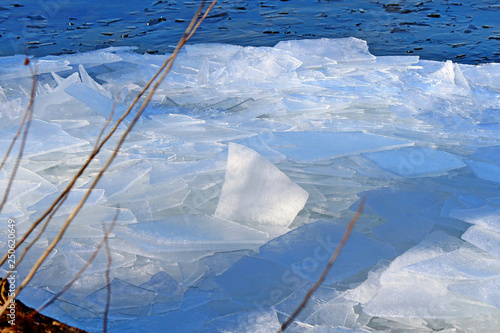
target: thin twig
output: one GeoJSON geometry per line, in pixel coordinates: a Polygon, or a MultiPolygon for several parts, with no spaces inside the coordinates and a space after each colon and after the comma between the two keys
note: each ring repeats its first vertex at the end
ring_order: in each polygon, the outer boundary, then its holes
{"type": "Polygon", "coordinates": [[[335,261],[342,250],[350,235],[355,224],[359,218],[363,210],[366,199],[364,196],[361,201],[357,211],[355,215],[351,220],[339,244],[334,252],[330,258],[327,264],[320,277],[307,293],[303,300],[292,315],[283,323],[281,327],[278,331],[278,333],[282,333],[295,319],[306,306],[310,298],[316,291],[321,285],[324,281],[335,261]]]}
{"type": "Polygon", "coordinates": [[[103,225],[104,230],[104,234],[103,238],[96,248],[91,256],[84,265],[74,277],[71,281],[66,284],[60,291],[31,314],[31,318],[32,317],[43,310],[50,305],[67,291],[81,276],[90,265],[96,257],[98,253],[104,244],[107,244],[107,242],[109,235],[112,231],[115,225],[120,211],[118,206],[118,209],[114,217],[113,221],[108,230],[105,229],[103,225]]]}
{"type": "MultiPolygon", "coordinates": [[[[107,258],[108,259],[107,263],[106,274],[105,273],[107,290],[106,304],[103,319],[103,333],[107,333],[107,327],[109,310],[111,298],[111,289],[110,272],[112,261],[111,253],[107,236],[107,232],[104,237],[105,239],[105,243],[107,258]]],[[[103,229],[105,233],[106,231],[105,226],[103,223],[103,229]]]]}
{"type": "MultiPolygon", "coordinates": [[[[111,156],[103,167],[86,193],[77,206],[69,216],[64,224],[55,238],[33,266],[25,278],[16,290],[15,295],[18,295],[31,280],[50,252],[52,251],[63,236],[68,227],[71,222],[81,209],[90,195],[91,191],[103,175],[118,153],[126,138],[140,117],[156,91],[172,67],[174,59],[176,58],[181,48],[187,41],[193,28],[197,28],[196,24],[204,5],[203,1],[184,34],[179,41],[172,55],[167,60],[162,67],[165,69],[158,80],[153,87],[142,104],[129,126],[120,139],[111,156]]],[[[0,315],[2,315],[10,301],[16,297],[14,295],[9,297],[9,300],[0,309],[0,315]]],[[[161,74],[161,68],[157,74],[161,74]]],[[[202,19],[207,16],[205,14],[202,19]]]]}

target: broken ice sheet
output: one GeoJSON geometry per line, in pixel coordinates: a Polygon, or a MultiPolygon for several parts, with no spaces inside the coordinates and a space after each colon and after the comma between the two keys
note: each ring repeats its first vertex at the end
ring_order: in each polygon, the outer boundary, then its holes
{"type": "Polygon", "coordinates": [[[309,195],[306,191],[292,181],[274,165],[256,152],[246,147],[230,142],[225,178],[215,216],[247,225],[266,231],[266,226],[274,227],[287,228],[305,204],[309,195]]]}
{"type": "MultiPolygon", "coordinates": [[[[119,279],[113,279],[111,282],[111,290],[110,313],[115,314],[124,314],[134,316],[146,316],[150,313],[155,293],[149,290],[131,284],[119,279]]],[[[88,300],[100,306],[104,309],[106,305],[107,291],[107,287],[104,287],[88,296],[88,300]]]]}
{"type": "MultiPolygon", "coordinates": [[[[69,194],[66,199],[63,205],[59,209],[55,215],[55,217],[71,213],[82,199],[87,194],[88,190],[82,189],[73,189],[69,194]]],[[[51,195],[46,197],[35,204],[29,207],[28,206],[28,210],[32,210],[37,212],[41,214],[41,212],[45,211],[60,194],[61,193],[55,193],[51,195]]],[[[103,202],[104,194],[104,190],[100,189],[93,189],[91,193],[87,199],[84,207],[92,206],[98,203],[103,202]]]]}
{"type": "Polygon", "coordinates": [[[418,245],[394,260],[389,267],[380,276],[381,285],[377,290],[374,297],[363,306],[363,311],[372,316],[385,317],[401,317],[406,318],[410,317],[425,318],[474,317],[484,313],[485,307],[473,304],[463,297],[449,291],[448,287],[450,280],[431,277],[408,271],[405,267],[422,261],[431,259],[448,252],[454,251],[463,244],[460,240],[443,232],[438,231],[430,235],[418,245]]]}
{"type": "MultiPolygon", "coordinates": [[[[66,257],[68,268],[77,273],[85,264],[94,252],[96,248],[96,242],[87,242],[83,238],[82,240],[65,242],[66,243],[58,245],[58,250],[66,257]]],[[[111,269],[113,270],[117,268],[130,265],[135,262],[136,256],[131,254],[118,252],[112,250],[111,253],[112,264],[111,269]]],[[[90,266],[86,269],[85,274],[91,274],[97,272],[104,272],[107,268],[108,259],[106,253],[100,250],[99,252],[92,262],[90,266]]]]}
{"type": "Polygon", "coordinates": [[[308,132],[292,132],[274,133],[272,137],[268,138],[260,136],[261,138],[271,149],[276,150],[285,155],[291,160],[302,163],[310,163],[348,155],[353,155],[365,152],[373,152],[407,146],[412,146],[413,142],[406,140],[398,139],[366,133],[360,132],[320,132],[310,131],[308,132]]]}
{"type": "MultiPolygon", "coordinates": [[[[79,83],[73,83],[64,90],[68,94],[74,97],[82,102],[94,111],[108,119],[114,109],[112,120],[116,121],[127,111],[127,107],[119,103],[116,103],[111,99],[105,96],[93,89],[83,84],[79,83]]],[[[126,119],[131,122],[136,113],[131,113],[126,119]]]]}
{"type": "MultiPolygon", "coordinates": [[[[48,153],[62,150],[66,150],[87,144],[88,142],[71,136],[62,130],[61,126],[56,124],[51,123],[40,120],[32,120],[23,155],[23,158],[27,158],[48,153]]],[[[13,128],[5,131],[0,136],[0,156],[4,156],[11,143],[11,141],[17,131],[17,128],[13,128]]],[[[17,140],[13,148],[13,152],[17,153],[20,147],[21,140],[17,140]]]]}
{"type": "Polygon", "coordinates": [[[383,169],[403,177],[417,177],[438,175],[454,169],[464,167],[465,163],[459,158],[452,154],[426,148],[420,148],[412,147],[393,150],[364,154],[366,157],[374,162],[383,169]]]}
{"type": "Polygon", "coordinates": [[[499,276],[494,278],[480,280],[466,283],[454,284],[449,286],[449,290],[450,290],[463,295],[469,296],[482,302],[490,304],[494,306],[498,309],[500,309],[500,280],[499,276]]]}
{"type": "Polygon", "coordinates": [[[128,226],[129,237],[147,240],[150,244],[151,248],[163,249],[167,251],[228,251],[242,249],[253,249],[263,244],[267,238],[267,234],[233,222],[214,217],[197,215],[178,215],[167,217],[162,220],[133,224],[128,226]]]}
{"type": "Polygon", "coordinates": [[[132,161],[126,165],[120,165],[106,172],[97,184],[97,188],[105,190],[105,194],[107,198],[111,198],[115,195],[118,195],[130,189],[136,182],[147,174],[152,170],[152,165],[146,160],[132,161]]]}
{"type": "Polygon", "coordinates": [[[354,327],[359,316],[354,310],[354,306],[358,304],[357,302],[353,302],[340,297],[338,297],[327,303],[320,306],[306,321],[306,323],[318,325],[334,327],[339,326],[354,327]]]}
{"type": "MultiPolygon", "coordinates": [[[[305,322],[311,315],[323,305],[337,297],[339,293],[335,288],[320,286],[311,297],[308,302],[307,305],[300,314],[296,318],[297,321],[305,322]]],[[[312,286],[312,283],[306,283],[282,301],[274,306],[273,309],[287,317],[291,316],[296,309],[297,309],[312,286]]]]}
{"type": "Polygon", "coordinates": [[[467,160],[466,163],[472,170],[477,177],[483,179],[496,183],[500,183],[500,167],[496,164],[487,163],[478,161],[471,160],[467,160]]]}
{"type": "MultiPolygon", "coordinates": [[[[344,233],[345,229],[324,221],[318,221],[295,229],[280,237],[275,239],[264,245],[259,250],[259,257],[274,261],[292,270],[294,274],[313,283],[318,279],[330,256],[334,252],[344,233]]],[[[369,268],[381,260],[392,258],[397,254],[392,247],[376,241],[361,234],[354,232],[336,262],[327,276],[324,284],[329,285],[354,275],[365,269],[369,268]]]]}
{"type": "Polygon", "coordinates": [[[265,333],[277,331],[282,326],[275,311],[271,310],[255,310],[257,311],[240,312],[220,317],[208,322],[204,325],[207,327],[207,331],[228,332],[255,333],[265,333]]]}
{"type": "Polygon", "coordinates": [[[500,276],[500,260],[481,250],[473,246],[466,244],[459,249],[428,260],[417,263],[412,265],[406,266],[406,269],[422,274],[439,278],[455,279],[460,280],[466,279],[470,280],[472,279],[476,280],[500,276]]]}
{"type": "MultiPolygon", "coordinates": [[[[3,80],[12,79],[16,79],[24,77],[31,77],[32,75],[31,67],[24,65],[26,57],[22,55],[16,55],[9,57],[0,57],[0,75],[3,80]]],[[[69,61],[63,60],[59,57],[53,60],[45,58],[37,59],[36,62],[36,74],[39,75],[45,73],[56,72],[61,71],[70,70],[69,61]]]]}
{"type": "Polygon", "coordinates": [[[350,37],[349,38],[331,39],[322,38],[320,39],[295,40],[287,41],[281,41],[273,48],[281,50],[288,51],[292,54],[301,54],[317,56],[322,56],[338,62],[345,62],[374,60],[376,57],[369,53],[366,41],[350,37]]]}
{"type": "Polygon", "coordinates": [[[497,232],[489,228],[485,228],[479,225],[474,225],[468,229],[462,236],[462,239],[472,244],[496,257],[500,259],[500,232],[497,232]]]}
{"type": "Polygon", "coordinates": [[[496,232],[500,232],[500,208],[493,207],[488,205],[477,208],[458,210],[452,210],[449,215],[450,217],[470,223],[475,224],[488,229],[491,229],[496,232]]]}
{"type": "MultiPolygon", "coordinates": [[[[40,185],[41,183],[22,180],[14,180],[10,185],[10,191],[8,197],[7,203],[13,203],[25,195],[36,190],[40,185]]],[[[0,179],[0,189],[7,189],[10,183],[8,179],[0,179]]],[[[2,192],[2,199],[4,194],[2,192]]]]}
{"type": "MultiPolygon", "coordinates": [[[[410,247],[416,245],[426,237],[432,229],[436,222],[431,213],[438,214],[441,210],[441,206],[442,198],[440,194],[429,192],[416,192],[402,191],[387,189],[383,189],[366,192],[367,202],[364,210],[367,214],[371,214],[380,216],[386,220],[383,224],[377,226],[372,229],[372,234],[379,239],[395,247],[401,251],[405,251],[410,247]]],[[[358,203],[351,207],[351,211],[357,209],[358,203]]]]}
{"type": "Polygon", "coordinates": [[[489,147],[483,147],[476,150],[472,155],[474,157],[493,162],[499,164],[500,164],[500,146],[491,146],[489,147]]]}

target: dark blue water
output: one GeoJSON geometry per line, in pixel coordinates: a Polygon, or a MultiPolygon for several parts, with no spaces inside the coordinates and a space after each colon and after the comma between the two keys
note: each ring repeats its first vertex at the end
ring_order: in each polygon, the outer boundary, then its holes
{"type": "MultiPolygon", "coordinates": [[[[359,1],[265,0],[261,1],[219,1],[191,42],[218,42],[249,46],[272,46],[281,40],[325,37],[332,38],[352,36],[366,40],[372,53],[376,55],[418,55],[423,59],[443,61],[449,59],[462,63],[500,62],[500,0],[472,1],[444,1],[381,0],[359,1]]],[[[44,0],[0,0],[0,56],[26,53],[37,56],[87,51],[110,46],[134,45],[138,47],[138,52],[163,53],[169,52],[182,34],[200,1],[132,0],[122,1],[44,0]]]]}

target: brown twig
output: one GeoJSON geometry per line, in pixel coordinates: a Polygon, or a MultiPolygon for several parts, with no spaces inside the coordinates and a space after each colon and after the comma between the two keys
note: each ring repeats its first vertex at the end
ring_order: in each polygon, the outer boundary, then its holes
{"type": "MultiPolygon", "coordinates": [[[[105,239],[105,245],[107,257],[108,261],[107,262],[106,274],[105,275],[106,279],[107,293],[105,309],[103,319],[103,333],[107,333],[107,327],[109,310],[111,298],[111,289],[110,272],[112,261],[111,253],[107,236],[107,232],[104,237],[105,239]]],[[[104,224],[103,223],[103,229],[105,233],[106,231],[104,224]]]]}
{"type": "Polygon", "coordinates": [[[329,260],[321,275],[314,285],[310,288],[306,295],[301,303],[290,317],[282,324],[280,329],[276,332],[282,333],[295,319],[306,306],[310,298],[316,291],[321,285],[324,281],[335,261],[342,250],[350,235],[355,224],[359,218],[363,210],[366,199],[367,198],[363,197],[356,213],[352,219],[347,227],[345,232],[339,244],[329,260]]]}

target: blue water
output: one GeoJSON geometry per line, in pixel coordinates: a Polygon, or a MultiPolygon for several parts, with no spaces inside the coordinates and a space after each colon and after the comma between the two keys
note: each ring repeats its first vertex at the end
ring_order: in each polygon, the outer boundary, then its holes
{"type": "MultiPolygon", "coordinates": [[[[291,0],[237,1],[219,1],[191,42],[218,42],[249,46],[272,46],[282,40],[326,37],[333,38],[352,36],[366,40],[373,55],[417,55],[424,59],[441,61],[450,59],[462,63],[500,62],[500,31],[499,26],[500,0],[476,1],[414,1],[410,0],[330,1],[291,0]]],[[[37,56],[88,51],[105,47],[131,45],[138,47],[138,52],[161,53],[169,52],[182,34],[200,1],[132,0],[120,2],[116,1],[23,0],[18,3],[2,0],[0,4],[0,56],[26,53],[37,56]]]]}

